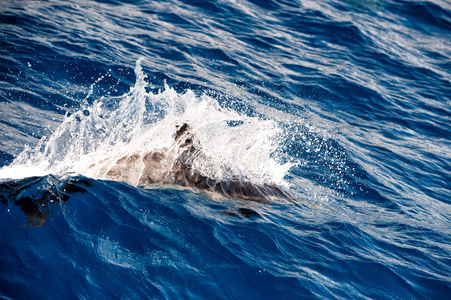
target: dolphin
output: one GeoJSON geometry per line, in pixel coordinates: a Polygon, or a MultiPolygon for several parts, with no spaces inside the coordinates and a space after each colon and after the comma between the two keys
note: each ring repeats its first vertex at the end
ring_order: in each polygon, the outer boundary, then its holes
{"type": "MultiPolygon", "coordinates": [[[[208,159],[204,154],[189,125],[185,123],[181,126],[177,126],[174,141],[170,147],[144,153],[136,153],[124,156],[114,161],[106,159],[90,166],[89,168],[94,168],[103,179],[126,182],[132,185],[144,186],[155,185],[176,185],[200,191],[210,192],[229,198],[261,202],[270,202],[276,200],[295,200],[290,194],[274,184],[256,184],[236,177],[232,177],[226,180],[218,180],[204,175],[193,165],[196,159],[208,159]]],[[[32,177],[14,181],[0,182],[0,202],[8,204],[11,199],[27,216],[27,225],[34,227],[39,227],[43,225],[50,214],[52,203],[66,202],[71,194],[88,192],[83,186],[91,186],[90,180],[77,178],[65,180],[50,175],[41,177],[32,177]],[[42,186],[47,188],[38,188],[39,193],[31,195],[22,191],[34,186],[42,186]]],[[[249,208],[239,208],[223,211],[228,215],[249,218],[261,217],[257,212],[249,208]]]]}
{"type": "Polygon", "coordinates": [[[244,181],[237,177],[225,180],[217,180],[206,176],[196,169],[193,163],[195,159],[201,158],[205,158],[200,147],[195,144],[195,137],[190,126],[185,123],[181,126],[177,126],[173,145],[171,147],[142,154],[137,153],[121,157],[112,165],[104,166],[102,171],[104,179],[118,181],[122,181],[134,185],[142,186],[154,184],[157,185],[176,185],[214,193],[227,197],[262,202],[268,202],[275,199],[284,200],[292,199],[292,196],[277,186],[272,184],[263,184],[259,185],[248,181],[244,181]]]}

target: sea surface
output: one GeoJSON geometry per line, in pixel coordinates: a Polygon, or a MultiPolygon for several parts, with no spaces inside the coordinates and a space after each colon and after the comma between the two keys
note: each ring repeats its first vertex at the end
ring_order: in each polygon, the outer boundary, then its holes
{"type": "Polygon", "coordinates": [[[447,0],[215,0],[211,1],[185,0],[76,0],[0,0],[0,299],[451,299],[451,2],[447,0]],[[272,199],[261,202],[225,196],[175,184],[141,186],[132,180],[108,180],[100,166],[113,165],[123,156],[170,148],[178,127],[188,123],[203,154],[192,161],[200,173],[217,181],[235,179],[252,184],[277,186],[290,195],[289,199],[272,199]]]}

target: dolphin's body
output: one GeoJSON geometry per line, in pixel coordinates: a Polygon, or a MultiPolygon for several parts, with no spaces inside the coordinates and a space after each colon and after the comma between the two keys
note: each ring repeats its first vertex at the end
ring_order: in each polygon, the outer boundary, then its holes
{"type": "Polygon", "coordinates": [[[149,152],[145,154],[134,154],[124,156],[117,160],[112,167],[103,167],[104,179],[127,182],[131,184],[144,185],[154,184],[165,185],[177,185],[194,188],[199,190],[217,193],[227,197],[263,202],[273,199],[291,199],[291,196],[275,185],[264,184],[258,185],[238,179],[232,179],[219,181],[202,175],[193,165],[193,160],[203,155],[201,149],[196,148],[194,144],[194,136],[189,125],[185,123],[177,130],[174,143],[169,149],[165,149],[149,152]]]}
{"type": "MultiPolygon", "coordinates": [[[[268,184],[259,185],[238,179],[222,180],[216,180],[203,175],[196,169],[193,163],[195,159],[207,159],[202,152],[200,146],[196,146],[195,137],[187,124],[183,124],[176,132],[174,143],[171,147],[142,154],[134,154],[124,156],[112,163],[109,159],[99,162],[89,167],[104,179],[126,182],[133,185],[177,185],[214,193],[227,197],[239,199],[263,202],[268,202],[272,200],[293,200],[291,196],[277,186],[268,184]]],[[[0,202],[7,204],[10,199],[25,212],[28,220],[27,225],[38,228],[44,224],[51,210],[51,203],[66,202],[71,194],[88,192],[85,187],[92,185],[87,179],[71,179],[63,181],[51,175],[41,177],[32,177],[17,181],[0,182],[0,202]],[[40,193],[31,197],[22,191],[31,186],[41,186],[47,188],[39,188],[40,193]]],[[[235,210],[225,210],[225,214],[249,218],[260,217],[257,212],[249,208],[239,208],[235,210]]]]}

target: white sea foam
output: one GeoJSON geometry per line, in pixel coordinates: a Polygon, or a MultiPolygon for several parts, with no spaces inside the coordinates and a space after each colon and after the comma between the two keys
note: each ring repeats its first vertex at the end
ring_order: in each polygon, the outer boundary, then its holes
{"type": "Polygon", "coordinates": [[[164,91],[155,94],[145,90],[148,85],[139,60],[135,67],[136,82],[129,92],[120,97],[102,97],[90,105],[87,104],[77,112],[67,116],[57,130],[48,138],[42,140],[36,148],[23,151],[10,165],[0,169],[0,178],[19,178],[49,174],[61,175],[70,174],[78,174],[100,179],[105,175],[98,169],[108,163],[112,165],[124,155],[142,154],[169,147],[174,141],[176,127],[185,123],[189,124],[202,150],[203,156],[194,161],[194,166],[205,176],[216,179],[226,179],[230,177],[245,179],[258,184],[264,183],[285,184],[284,177],[291,165],[277,160],[279,146],[277,139],[281,132],[275,121],[242,115],[230,109],[221,107],[215,99],[206,95],[199,96],[189,90],[184,93],[179,93],[166,85],[164,91]]]}

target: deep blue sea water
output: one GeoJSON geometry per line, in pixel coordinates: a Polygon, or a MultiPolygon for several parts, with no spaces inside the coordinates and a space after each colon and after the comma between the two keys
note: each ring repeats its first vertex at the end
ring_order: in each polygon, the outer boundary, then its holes
{"type": "Polygon", "coordinates": [[[0,235],[0,299],[451,299],[451,3],[446,0],[409,1],[405,0],[273,0],[61,1],[2,0],[0,7],[0,235]],[[98,167],[123,155],[167,147],[175,133],[177,124],[189,123],[205,154],[195,165],[207,176],[225,180],[231,175],[256,184],[274,184],[284,189],[294,199],[259,202],[225,197],[172,185],[141,186],[120,180],[106,180],[98,167]]]}

